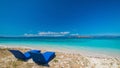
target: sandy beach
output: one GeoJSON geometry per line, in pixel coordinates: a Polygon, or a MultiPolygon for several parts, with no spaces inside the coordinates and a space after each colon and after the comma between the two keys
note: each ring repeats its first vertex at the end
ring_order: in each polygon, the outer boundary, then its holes
{"type": "Polygon", "coordinates": [[[91,55],[93,56],[90,55],[88,56],[81,54],[80,54],[76,52],[76,53],[71,51],[71,52],[64,50],[55,49],[53,50],[54,49],[38,48],[22,47],[16,47],[10,46],[12,47],[4,46],[0,46],[0,68],[22,68],[20,67],[29,68],[120,68],[120,60],[118,58],[105,56],[93,55],[95,56],[91,55]],[[23,52],[33,49],[38,49],[42,51],[40,52],[50,51],[54,51],[56,53],[56,57],[51,61],[49,63],[49,67],[47,66],[38,65],[33,62],[31,58],[30,60],[26,62],[18,60],[7,50],[9,49],[15,49],[19,50],[23,52]]]}

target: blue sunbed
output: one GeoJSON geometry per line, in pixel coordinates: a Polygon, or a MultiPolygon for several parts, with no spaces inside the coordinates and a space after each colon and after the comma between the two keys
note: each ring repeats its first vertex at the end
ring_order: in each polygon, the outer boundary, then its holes
{"type": "Polygon", "coordinates": [[[32,59],[35,63],[40,65],[47,64],[55,57],[55,52],[50,52],[40,53],[36,53],[30,52],[32,59]]]}
{"type": "Polygon", "coordinates": [[[30,52],[35,53],[40,53],[40,50],[31,50],[24,53],[20,52],[22,51],[16,50],[9,50],[16,58],[21,60],[26,61],[31,58],[30,52]]]}

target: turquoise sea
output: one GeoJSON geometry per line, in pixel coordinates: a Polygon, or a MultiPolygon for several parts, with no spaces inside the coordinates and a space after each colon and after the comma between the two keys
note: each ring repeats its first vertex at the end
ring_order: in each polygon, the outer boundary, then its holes
{"type": "Polygon", "coordinates": [[[5,37],[1,38],[0,39],[0,45],[13,46],[21,46],[36,47],[43,47],[58,48],[63,48],[73,50],[79,50],[83,49],[84,50],[99,51],[110,52],[120,54],[120,38],[78,38],[80,39],[76,38],[48,38],[32,37],[10,37],[6,38],[8,37],[4,38],[5,37]]]}

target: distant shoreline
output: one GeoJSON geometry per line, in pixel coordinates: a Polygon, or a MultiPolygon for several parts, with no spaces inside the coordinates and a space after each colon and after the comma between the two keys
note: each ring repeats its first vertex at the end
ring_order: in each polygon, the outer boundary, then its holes
{"type": "Polygon", "coordinates": [[[71,36],[67,35],[69,36],[0,36],[0,38],[42,38],[40,39],[44,38],[53,39],[57,38],[58,40],[58,38],[61,39],[66,39],[64,38],[69,39],[82,39],[80,38],[85,39],[103,39],[101,38],[105,39],[109,39],[120,38],[120,35],[81,35],[75,36],[71,36]]]}

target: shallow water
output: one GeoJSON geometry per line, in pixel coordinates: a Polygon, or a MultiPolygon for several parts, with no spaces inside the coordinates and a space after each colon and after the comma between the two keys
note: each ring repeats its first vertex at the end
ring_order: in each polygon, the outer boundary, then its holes
{"type": "Polygon", "coordinates": [[[93,52],[96,51],[94,52],[104,53],[108,52],[109,53],[113,53],[120,54],[120,38],[110,38],[112,39],[108,38],[99,38],[101,39],[95,38],[86,38],[88,39],[84,38],[77,39],[63,38],[43,38],[37,37],[29,38],[21,37],[23,38],[17,37],[15,38],[11,37],[9,38],[0,38],[0,45],[13,46],[20,46],[35,47],[46,47],[50,48],[49,47],[54,49],[61,48],[72,50],[75,50],[80,51],[78,50],[93,51],[93,52]]]}

